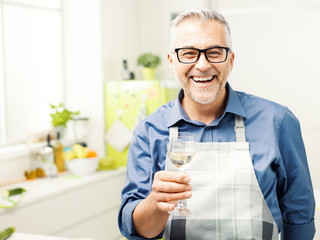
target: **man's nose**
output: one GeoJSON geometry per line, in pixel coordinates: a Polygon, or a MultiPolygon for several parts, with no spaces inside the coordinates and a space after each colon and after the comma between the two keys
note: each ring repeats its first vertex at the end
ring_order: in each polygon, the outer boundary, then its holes
{"type": "Polygon", "coordinates": [[[206,58],[204,53],[201,53],[199,58],[195,65],[196,68],[202,71],[204,71],[210,68],[211,66],[210,62],[208,62],[208,60],[206,58]]]}

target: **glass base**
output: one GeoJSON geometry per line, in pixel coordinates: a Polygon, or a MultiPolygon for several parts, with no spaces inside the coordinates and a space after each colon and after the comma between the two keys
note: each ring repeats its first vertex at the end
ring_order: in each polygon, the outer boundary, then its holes
{"type": "Polygon", "coordinates": [[[186,216],[191,214],[191,211],[188,209],[184,207],[178,208],[180,207],[176,207],[174,210],[169,212],[169,214],[177,216],[186,216]]]}

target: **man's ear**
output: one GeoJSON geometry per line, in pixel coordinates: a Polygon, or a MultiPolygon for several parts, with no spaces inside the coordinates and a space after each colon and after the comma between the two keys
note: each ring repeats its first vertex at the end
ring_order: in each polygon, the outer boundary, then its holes
{"type": "Polygon", "coordinates": [[[173,75],[175,75],[174,66],[173,58],[171,53],[169,53],[167,54],[167,58],[169,65],[170,69],[173,75]]]}
{"type": "Polygon", "coordinates": [[[229,55],[230,58],[229,63],[230,61],[229,68],[230,68],[229,71],[230,73],[232,71],[234,63],[235,56],[234,52],[230,52],[229,55]]]}

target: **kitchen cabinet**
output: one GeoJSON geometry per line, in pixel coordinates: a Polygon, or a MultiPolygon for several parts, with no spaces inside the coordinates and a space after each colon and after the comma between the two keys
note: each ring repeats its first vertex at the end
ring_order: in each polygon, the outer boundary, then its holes
{"type": "Polygon", "coordinates": [[[0,225],[2,229],[11,226],[15,226],[17,232],[24,233],[79,238],[91,238],[95,240],[117,240],[121,238],[117,223],[117,215],[120,204],[120,195],[125,179],[126,168],[119,168],[119,169],[104,171],[99,171],[89,176],[83,177],[76,177],[68,173],[62,174],[57,178],[52,178],[38,179],[0,188],[0,191],[17,187],[22,187],[26,189],[23,200],[16,206],[10,209],[0,209],[0,225]]]}

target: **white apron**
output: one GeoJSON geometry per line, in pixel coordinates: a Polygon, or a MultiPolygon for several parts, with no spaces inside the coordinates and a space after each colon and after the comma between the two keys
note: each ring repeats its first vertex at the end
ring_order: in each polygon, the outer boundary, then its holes
{"type": "MultiPolygon", "coordinates": [[[[170,216],[166,224],[164,236],[166,240],[181,240],[185,239],[190,240],[206,240],[219,239],[217,240],[241,239],[272,240],[279,239],[278,230],[277,226],[263,196],[256,178],[249,151],[249,144],[245,138],[245,128],[243,122],[243,118],[235,115],[235,129],[237,142],[210,142],[196,143],[196,152],[194,160],[186,171],[191,178],[192,192],[192,197],[183,203],[191,210],[192,214],[184,217],[170,216]]],[[[171,171],[178,171],[167,157],[166,164],[166,170],[171,171]]],[[[173,134],[178,131],[178,127],[172,127],[169,134],[173,134]]]]}

